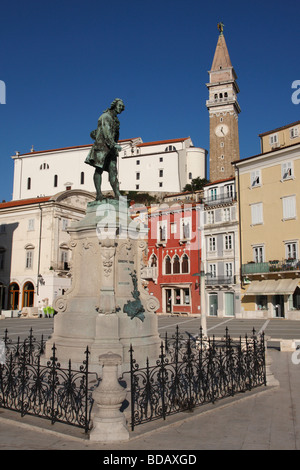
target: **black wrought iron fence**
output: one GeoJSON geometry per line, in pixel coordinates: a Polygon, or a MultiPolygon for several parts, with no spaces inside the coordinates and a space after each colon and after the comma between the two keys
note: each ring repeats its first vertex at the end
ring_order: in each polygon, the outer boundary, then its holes
{"type": "Polygon", "coordinates": [[[52,424],[56,422],[61,422],[76,426],[84,429],[86,433],[90,430],[91,412],[93,403],[92,394],[93,389],[99,385],[99,379],[96,373],[89,372],[89,349],[85,350],[85,358],[78,370],[73,370],[69,360],[67,368],[62,368],[56,356],[57,347],[53,344],[52,355],[44,366],[43,356],[46,342],[42,336],[39,341],[34,338],[31,328],[28,338],[23,341],[18,340],[14,342],[10,339],[6,329],[3,341],[5,348],[5,360],[0,362],[0,407],[5,408],[19,412],[23,416],[30,414],[51,420],[52,424]]]}
{"type": "Polygon", "coordinates": [[[256,336],[254,329],[252,336],[243,338],[235,341],[230,338],[227,328],[224,339],[218,341],[214,338],[205,339],[200,328],[199,337],[184,339],[177,326],[176,332],[170,339],[166,336],[165,341],[161,343],[160,354],[155,365],[150,365],[147,359],[146,367],[140,368],[134,357],[134,349],[130,348],[131,366],[131,427],[133,431],[136,425],[156,419],[165,418],[169,415],[185,410],[189,410],[206,403],[214,403],[216,400],[250,390],[256,386],[266,385],[265,360],[265,348],[264,335],[256,336]]]}

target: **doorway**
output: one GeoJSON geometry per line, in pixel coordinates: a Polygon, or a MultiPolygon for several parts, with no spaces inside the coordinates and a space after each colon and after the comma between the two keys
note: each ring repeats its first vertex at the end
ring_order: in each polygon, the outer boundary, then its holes
{"type": "Polygon", "coordinates": [[[172,290],[170,289],[166,289],[165,292],[165,299],[166,311],[167,313],[171,313],[172,311],[172,290]]]}
{"type": "Polygon", "coordinates": [[[273,298],[273,305],[274,317],[279,318],[284,318],[285,314],[284,313],[284,296],[282,295],[274,295],[273,298]]]}

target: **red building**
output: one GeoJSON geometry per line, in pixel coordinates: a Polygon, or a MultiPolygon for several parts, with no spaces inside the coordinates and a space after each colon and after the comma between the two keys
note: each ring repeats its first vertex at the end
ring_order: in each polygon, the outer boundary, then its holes
{"type": "Polygon", "coordinates": [[[148,211],[148,265],[142,276],[148,281],[148,289],[160,302],[160,307],[157,313],[177,313],[200,314],[200,294],[199,277],[194,275],[200,272],[201,253],[200,234],[200,204],[194,203],[180,205],[178,203],[171,206],[164,205],[148,211]]]}

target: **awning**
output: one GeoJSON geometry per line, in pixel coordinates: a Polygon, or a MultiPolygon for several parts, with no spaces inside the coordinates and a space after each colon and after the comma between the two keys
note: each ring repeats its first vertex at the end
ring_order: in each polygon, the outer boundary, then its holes
{"type": "Polygon", "coordinates": [[[293,294],[295,290],[299,283],[299,278],[295,279],[288,279],[270,280],[252,281],[244,295],[266,295],[287,294],[285,295],[293,294]]]}

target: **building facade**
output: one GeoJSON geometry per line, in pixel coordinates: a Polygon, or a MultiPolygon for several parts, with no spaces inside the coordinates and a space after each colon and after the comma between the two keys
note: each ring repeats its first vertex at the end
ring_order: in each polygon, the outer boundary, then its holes
{"type": "Polygon", "coordinates": [[[203,225],[204,247],[202,254],[205,271],[205,283],[206,307],[207,315],[212,316],[238,316],[241,308],[239,247],[238,210],[235,182],[234,178],[223,180],[209,184],[204,187],[204,197],[203,201],[204,213],[203,225]]]}
{"type": "MultiPolygon", "coordinates": [[[[194,146],[190,137],[186,138],[144,143],[140,138],[119,141],[122,148],[118,160],[118,169],[120,189],[124,191],[139,191],[160,194],[168,192],[178,192],[195,177],[206,178],[206,162],[207,150],[194,146]]],[[[14,162],[13,200],[25,199],[51,195],[67,190],[79,189],[91,192],[95,190],[93,180],[94,168],[84,163],[85,159],[92,145],[83,145],[81,146],[41,151],[32,151],[22,155],[18,153],[12,157],[14,162]]],[[[102,191],[111,191],[107,172],[103,173],[102,191]]]]}
{"type": "MultiPolygon", "coordinates": [[[[300,188],[298,182],[300,175],[300,142],[272,150],[234,163],[239,199],[241,259],[242,281],[242,315],[248,317],[259,317],[263,318],[282,317],[293,319],[300,319],[300,264],[299,257],[300,229],[299,214],[300,188]]],[[[278,130],[267,133],[271,135],[277,134],[278,130]]],[[[289,129],[286,125],[284,131],[288,133],[289,129]]],[[[291,128],[296,127],[292,123],[291,128]]],[[[267,138],[265,133],[263,139],[267,138]]]]}
{"type": "Polygon", "coordinates": [[[183,204],[175,203],[158,207],[149,212],[148,221],[149,230],[148,237],[148,263],[143,272],[143,277],[147,282],[148,291],[159,299],[160,307],[157,313],[172,314],[201,314],[201,305],[199,277],[194,275],[200,272],[201,256],[199,229],[200,204],[183,204]]]}
{"type": "Polygon", "coordinates": [[[25,308],[35,308],[47,305],[52,305],[54,298],[61,294],[71,286],[70,272],[71,254],[69,242],[68,226],[74,221],[80,220],[85,214],[87,202],[94,200],[93,195],[85,191],[70,190],[52,196],[0,203],[0,273],[1,305],[2,311],[8,315],[15,314],[25,308]]]}

